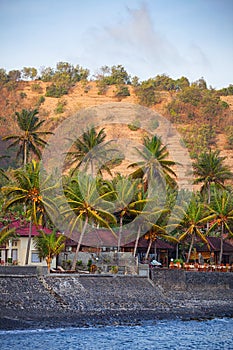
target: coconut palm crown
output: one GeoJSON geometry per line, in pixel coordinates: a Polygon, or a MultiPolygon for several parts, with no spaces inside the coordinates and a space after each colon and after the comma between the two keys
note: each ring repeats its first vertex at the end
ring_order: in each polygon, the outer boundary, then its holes
{"type": "Polygon", "coordinates": [[[52,134],[52,132],[44,131],[38,131],[45,121],[46,120],[39,120],[38,113],[39,113],[37,109],[33,110],[28,110],[24,109],[20,112],[15,113],[20,131],[18,134],[14,134],[8,135],[2,138],[3,141],[9,141],[7,140],[13,141],[8,147],[8,148],[12,147],[19,146],[18,152],[17,153],[17,157],[22,154],[22,162],[25,166],[28,161],[29,153],[31,152],[36,155],[41,160],[41,152],[40,148],[45,146],[47,143],[41,136],[52,134]]]}
{"type": "Polygon", "coordinates": [[[175,180],[176,174],[172,168],[176,163],[173,161],[168,159],[169,155],[168,150],[166,146],[162,144],[161,138],[155,135],[150,138],[149,136],[144,137],[143,142],[143,146],[144,146],[143,150],[136,148],[136,149],[142,160],[135,163],[130,164],[129,167],[139,167],[131,176],[138,177],[142,177],[144,173],[145,182],[147,183],[152,180],[156,177],[161,177],[161,179],[164,177],[166,181],[173,186],[175,185],[175,180]]]}
{"type": "Polygon", "coordinates": [[[211,184],[213,184],[223,188],[225,180],[233,178],[233,174],[228,166],[224,164],[225,157],[220,157],[220,151],[218,150],[214,151],[210,150],[208,152],[204,152],[200,154],[200,155],[197,159],[193,164],[193,172],[196,177],[194,181],[195,185],[196,184],[202,183],[201,191],[203,192],[207,191],[208,197],[208,204],[210,204],[211,196],[211,184]]]}

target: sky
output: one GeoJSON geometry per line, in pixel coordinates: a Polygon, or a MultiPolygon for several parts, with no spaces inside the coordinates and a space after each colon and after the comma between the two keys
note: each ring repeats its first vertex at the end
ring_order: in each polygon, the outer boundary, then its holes
{"type": "Polygon", "coordinates": [[[202,77],[207,81],[207,85],[219,89],[233,83],[233,0],[83,0],[0,0],[0,67],[7,71],[27,67],[36,67],[39,71],[41,67],[56,67],[56,63],[62,61],[81,66],[90,70],[92,76],[96,75],[101,66],[123,65],[131,76],[138,76],[141,81],[154,77],[159,74],[166,74],[175,79],[185,75],[192,83],[202,77]]]}

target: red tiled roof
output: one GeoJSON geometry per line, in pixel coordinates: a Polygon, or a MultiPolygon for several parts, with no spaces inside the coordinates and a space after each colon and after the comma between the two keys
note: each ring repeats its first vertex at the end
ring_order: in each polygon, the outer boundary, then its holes
{"type": "MultiPolygon", "coordinates": [[[[110,247],[117,246],[118,243],[117,234],[113,235],[115,234],[109,230],[105,229],[94,229],[85,233],[81,244],[86,246],[97,247],[103,246],[110,247]]],[[[71,234],[65,234],[70,240],[69,242],[71,246],[73,245],[77,245],[77,243],[80,237],[80,232],[74,232],[71,234]]],[[[69,245],[68,242],[67,245],[69,245]]]]}
{"type": "MultiPolygon", "coordinates": [[[[173,250],[175,248],[166,242],[158,238],[157,240],[156,238],[156,248],[159,249],[169,249],[173,250]]],[[[148,246],[148,240],[147,240],[143,237],[142,236],[139,240],[138,244],[138,248],[147,248],[148,246]]],[[[128,243],[123,246],[125,247],[134,247],[135,241],[128,243]]],[[[154,246],[154,243],[152,243],[152,246],[154,246]]]]}
{"type": "MultiPolygon", "coordinates": [[[[109,230],[105,229],[93,229],[85,234],[81,243],[82,245],[96,247],[116,247],[118,244],[118,232],[115,232],[115,234],[109,230]]],[[[136,238],[136,233],[135,236],[135,240],[128,242],[130,236],[132,240],[132,234],[123,230],[121,242],[121,247],[134,247],[135,242],[136,238]]],[[[76,246],[80,236],[80,233],[74,233],[70,235],[66,234],[69,239],[65,242],[69,246],[76,246]]],[[[156,243],[158,249],[175,249],[171,245],[157,238],[156,243]]],[[[139,238],[138,247],[141,248],[148,248],[148,241],[143,237],[139,238]]]]}
{"type": "MultiPolygon", "coordinates": [[[[18,220],[14,220],[16,221],[12,221],[9,225],[9,228],[15,228],[15,233],[21,237],[25,237],[29,236],[29,227],[30,223],[25,221],[18,220]]],[[[50,233],[53,231],[47,228],[44,228],[41,226],[32,225],[32,237],[35,236],[39,235],[39,230],[42,229],[43,229],[44,232],[49,234],[50,233]]],[[[0,230],[3,226],[4,225],[0,223],[0,230]]]]}
{"type": "MultiPolygon", "coordinates": [[[[209,243],[211,251],[220,251],[221,247],[220,248],[221,241],[219,237],[206,237],[209,243]]],[[[223,244],[223,252],[227,253],[229,252],[233,253],[233,245],[229,242],[224,241],[223,244]]],[[[205,244],[202,246],[197,248],[198,251],[208,251],[207,245],[205,244]]]]}

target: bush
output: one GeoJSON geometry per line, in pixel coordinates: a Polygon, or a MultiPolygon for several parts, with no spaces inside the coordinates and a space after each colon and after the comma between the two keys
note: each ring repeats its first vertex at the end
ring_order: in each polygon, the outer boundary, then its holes
{"type": "Polygon", "coordinates": [[[136,95],[138,98],[140,104],[147,107],[153,106],[155,104],[160,102],[160,96],[158,92],[155,92],[156,89],[155,88],[154,80],[153,79],[149,79],[149,80],[142,82],[141,85],[137,86],[134,90],[136,95]]]}
{"type": "Polygon", "coordinates": [[[141,126],[141,124],[139,120],[135,120],[131,123],[133,124],[128,124],[128,128],[132,131],[137,131],[141,126]]]}
{"type": "Polygon", "coordinates": [[[197,127],[197,125],[185,127],[180,127],[178,130],[181,134],[183,138],[182,142],[183,141],[185,145],[188,149],[190,153],[190,157],[193,158],[197,157],[201,152],[207,151],[210,147],[210,146],[214,144],[216,136],[215,128],[210,126],[211,125],[202,124],[201,126],[197,127]]]}
{"type": "Polygon", "coordinates": [[[227,147],[225,148],[229,149],[233,149],[233,126],[229,126],[225,129],[227,140],[227,147]]]}
{"type": "Polygon", "coordinates": [[[27,97],[27,94],[23,92],[20,92],[20,98],[23,99],[27,97]]]}
{"type": "Polygon", "coordinates": [[[42,94],[38,99],[37,103],[36,104],[37,108],[38,107],[45,102],[45,98],[42,94]]]}
{"type": "Polygon", "coordinates": [[[43,91],[43,89],[40,84],[36,83],[35,83],[31,85],[31,90],[34,92],[42,93],[43,91]]]}
{"type": "Polygon", "coordinates": [[[66,108],[64,108],[66,105],[66,101],[58,101],[56,109],[54,110],[55,114],[60,114],[64,113],[64,109],[66,108]]]}
{"type": "Polygon", "coordinates": [[[46,88],[46,92],[45,96],[48,97],[52,97],[59,98],[64,95],[67,94],[68,94],[68,90],[65,86],[52,84],[46,88]]]}
{"type": "Polygon", "coordinates": [[[121,85],[117,87],[117,89],[115,93],[115,97],[125,97],[130,96],[130,94],[129,90],[127,86],[123,86],[121,85]]]}

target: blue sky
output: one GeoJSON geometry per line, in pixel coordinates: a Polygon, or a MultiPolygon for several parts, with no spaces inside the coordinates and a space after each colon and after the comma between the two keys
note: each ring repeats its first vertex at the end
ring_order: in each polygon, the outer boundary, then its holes
{"type": "Polygon", "coordinates": [[[217,88],[225,87],[233,83],[233,0],[147,0],[143,1],[135,0],[0,0],[0,41],[1,45],[0,66],[8,71],[25,67],[34,67],[39,68],[45,66],[55,67],[57,62],[64,61],[90,69],[92,75],[96,73],[101,66],[123,65],[131,76],[136,75],[142,80],[164,73],[174,78],[186,75],[191,82],[204,77],[208,85],[217,88]]]}

